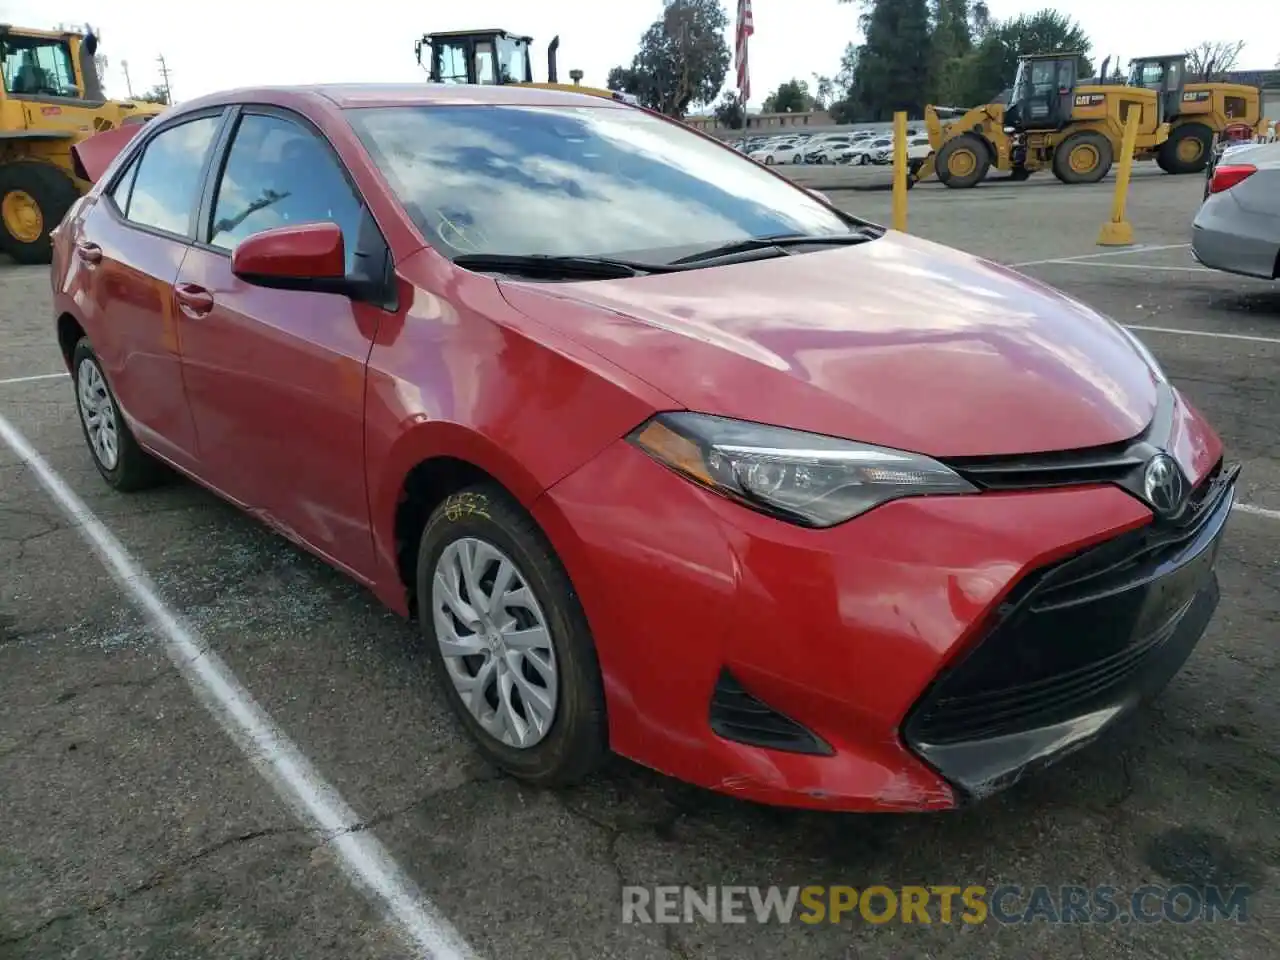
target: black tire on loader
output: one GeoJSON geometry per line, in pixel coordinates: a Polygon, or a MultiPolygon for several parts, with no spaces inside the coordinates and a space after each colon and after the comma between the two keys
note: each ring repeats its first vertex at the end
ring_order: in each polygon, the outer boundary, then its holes
{"type": "Polygon", "coordinates": [[[1109,171],[1113,162],[1113,150],[1110,139],[1095,131],[1087,130],[1071,135],[1053,150],[1052,170],[1059,180],[1068,184],[1095,183],[1103,179],[1109,171]]]}
{"type": "Polygon", "coordinates": [[[935,167],[938,179],[947,187],[960,189],[973,187],[984,179],[991,167],[991,155],[987,144],[975,134],[965,133],[947,141],[938,151],[935,167]]]}
{"type": "Polygon", "coordinates": [[[1213,145],[1213,133],[1208,126],[1197,123],[1189,123],[1177,127],[1170,134],[1169,138],[1159,147],[1156,158],[1158,166],[1165,172],[1171,174],[1191,174],[1203,172],[1209,161],[1213,145]]]}
{"type": "Polygon", "coordinates": [[[80,195],[73,179],[59,167],[40,161],[23,160],[0,164],[0,250],[21,264],[49,264],[52,258],[51,233],[80,195]]]}

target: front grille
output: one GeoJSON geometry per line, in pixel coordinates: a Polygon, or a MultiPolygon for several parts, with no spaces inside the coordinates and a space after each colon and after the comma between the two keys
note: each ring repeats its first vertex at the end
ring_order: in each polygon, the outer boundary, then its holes
{"type": "Polygon", "coordinates": [[[832,748],[808,729],[774,710],[748,692],[728,670],[722,670],[715,686],[710,705],[710,724],[713,731],[722,738],[748,745],[797,753],[833,755],[832,748]]]}
{"type": "Polygon", "coordinates": [[[1154,523],[1054,565],[1024,580],[997,610],[992,627],[971,652],[936,680],[907,718],[903,731],[908,743],[938,745],[984,740],[1065,722],[1118,701],[1156,653],[1184,626],[1208,617],[1216,600],[1214,566],[1218,541],[1233,499],[1229,493],[1239,469],[1217,470],[1198,488],[1180,523],[1154,523]]]}

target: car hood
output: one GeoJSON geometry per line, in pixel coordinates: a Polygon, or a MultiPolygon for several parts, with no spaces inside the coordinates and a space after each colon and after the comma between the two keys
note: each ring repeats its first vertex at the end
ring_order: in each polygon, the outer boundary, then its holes
{"type": "Polygon", "coordinates": [[[705,269],[621,280],[563,283],[499,282],[505,297],[515,309],[558,330],[649,383],[687,409],[834,435],[942,457],[1031,453],[1098,446],[1132,438],[1144,429],[1156,411],[1158,375],[1118,327],[1088,307],[1009,268],[907,235],[893,232],[867,244],[705,269]]]}

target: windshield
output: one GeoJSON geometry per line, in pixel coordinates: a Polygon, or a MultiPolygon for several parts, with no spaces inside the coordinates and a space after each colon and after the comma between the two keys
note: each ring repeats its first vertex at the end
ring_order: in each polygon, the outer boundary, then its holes
{"type": "Polygon", "coordinates": [[[450,257],[465,253],[632,257],[653,261],[750,238],[794,233],[823,236],[851,233],[849,223],[803,190],[761,168],[752,161],[677,124],[628,107],[464,106],[354,108],[348,114],[355,130],[426,240],[450,257]]]}
{"type": "Polygon", "coordinates": [[[3,51],[3,83],[8,94],[75,98],[81,95],[76,85],[69,45],[63,39],[27,37],[8,35],[0,39],[0,47],[3,51]]]}
{"type": "Polygon", "coordinates": [[[1132,65],[1127,85],[1133,87],[1141,87],[1157,90],[1161,88],[1164,78],[1164,65],[1157,61],[1139,61],[1132,65]]]}

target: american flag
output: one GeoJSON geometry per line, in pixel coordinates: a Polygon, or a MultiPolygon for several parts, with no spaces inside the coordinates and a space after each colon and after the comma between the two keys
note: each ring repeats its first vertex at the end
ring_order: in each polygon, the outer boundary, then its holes
{"type": "Polygon", "coordinates": [[[748,64],[748,40],[754,32],[751,0],[738,0],[738,11],[736,37],[736,53],[737,83],[742,103],[745,104],[750,98],[750,88],[748,64]]]}

